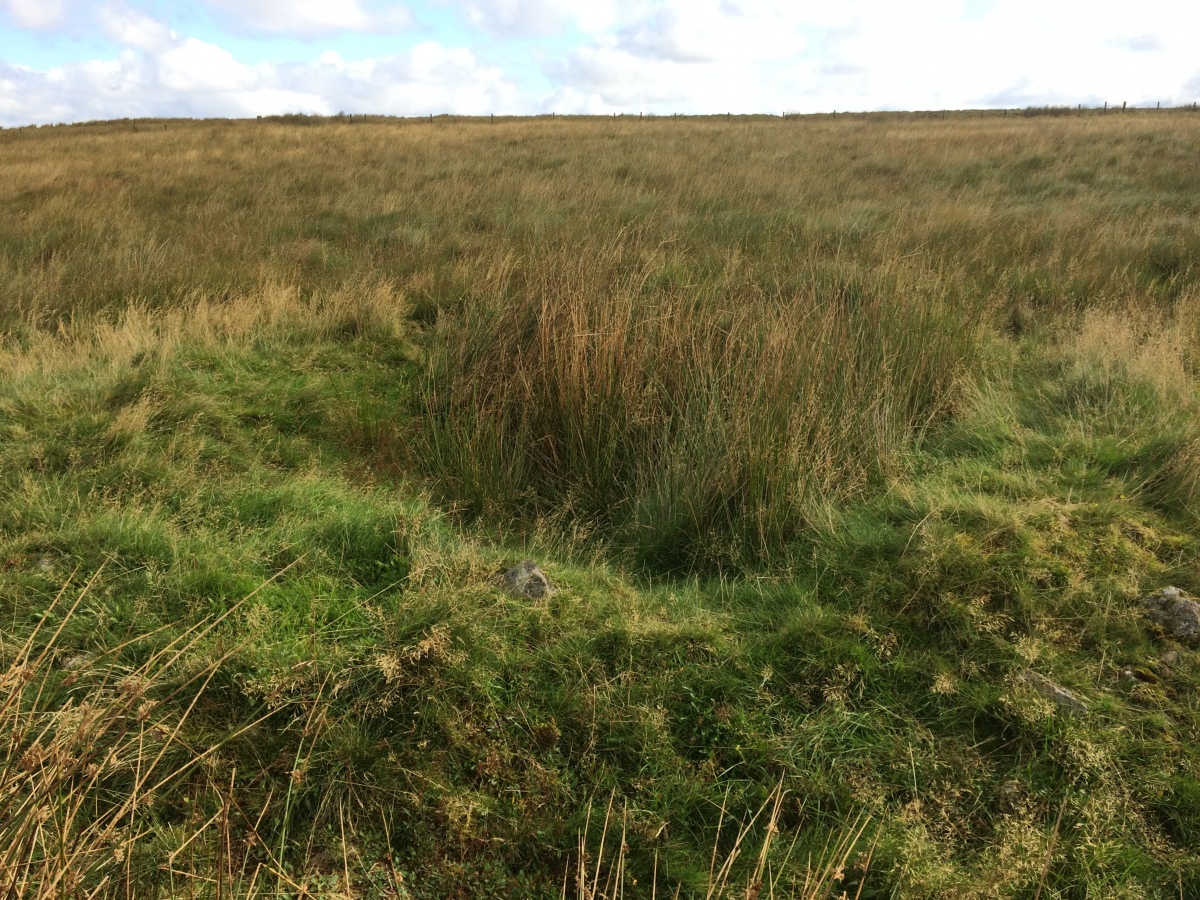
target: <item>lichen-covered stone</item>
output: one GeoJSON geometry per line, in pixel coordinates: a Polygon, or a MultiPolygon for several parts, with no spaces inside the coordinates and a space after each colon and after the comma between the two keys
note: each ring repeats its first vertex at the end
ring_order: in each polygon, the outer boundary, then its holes
{"type": "Polygon", "coordinates": [[[1147,617],[1161,628],[1165,634],[1183,643],[1194,647],[1200,643],[1200,602],[1186,598],[1178,588],[1166,587],[1145,598],[1143,602],[1147,610],[1147,617]]]}
{"type": "Polygon", "coordinates": [[[534,560],[525,560],[499,576],[499,585],[513,596],[534,600],[546,597],[554,592],[554,588],[546,575],[534,560]]]}
{"type": "Polygon", "coordinates": [[[1017,681],[1049,699],[1056,707],[1070,714],[1080,714],[1086,712],[1087,705],[1070,691],[1056,684],[1045,677],[1031,670],[1026,670],[1017,675],[1017,681]]]}

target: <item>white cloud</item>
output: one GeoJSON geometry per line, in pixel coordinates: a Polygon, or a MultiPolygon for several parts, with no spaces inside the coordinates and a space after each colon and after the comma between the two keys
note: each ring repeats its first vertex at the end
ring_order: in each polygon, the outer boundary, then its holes
{"type": "Polygon", "coordinates": [[[98,15],[101,27],[112,40],[121,45],[149,52],[159,51],[176,43],[177,39],[166,24],[143,13],[121,5],[110,4],[99,11],[98,15]]]}
{"type": "Polygon", "coordinates": [[[1193,100],[1190,83],[1200,66],[1192,48],[1200,45],[1200,7],[1166,0],[1094,0],[1084,17],[1074,5],[1031,0],[999,0],[986,4],[947,0],[902,4],[889,0],[855,0],[818,4],[779,0],[623,0],[613,27],[546,64],[547,76],[556,87],[544,103],[561,111],[699,112],[968,107],[1114,101],[1174,103],[1193,100]]]}
{"type": "Polygon", "coordinates": [[[359,0],[205,0],[209,5],[221,10],[241,26],[258,31],[309,38],[339,32],[394,32],[412,25],[412,17],[404,7],[394,3],[378,12],[366,9],[359,0]]]}
{"type": "Polygon", "coordinates": [[[620,20],[619,0],[458,0],[458,4],[471,26],[504,36],[544,36],[558,33],[568,27],[574,26],[588,33],[599,33],[620,20]]]}
{"type": "MultiPolygon", "coordinates": [[[[245,65],[218,45],[168,34],[167,43],[154,50],[150,41],[141,41],[147,49],[127,49],[114,59],[89,61],[41,71],[0,62],[0,124],[11,125],[138,117],[239,117],[297,112],[328,115],[338,111],[407,115],[453,112],[471,114],[532,112],[516,85],[507,80],[501,70],[481,64],[470,51],[427,41],[403,53],[384,58],[348,62],[330,50],[315,63],[245,65]]],[[[134,28],[132,41],[156,30],[134,28]]]]}
{"type": "Polygon", "coordinates": [[[189,38],[159,55],[156,60],[159,85],[167,91],[179,94],[196,94],[217,95],[251,91],[260,86],[271,71],[269,67],[252,68],[237,62],[229,52],[215,45],[189,38]]]}
{"type": "Polygon", "coordinates": [[[713,16],[703,14],[711,10],[696,9],[687,13],[667,6],[628,29],[621,36],[624,47],[638,56],[675,62],[716,62],[722,54],[722,41],[712,32],[713,16]]]}
{"type": "Polygon", "coordinates": [[[406,10],[388,0],[194,0],[222,10],[241,28],[291,37],[336,34],[339,53],[327,52],[316,62],[244,64],[216,43],[182,37],[145,12],[147,0],[0,0],[9,21],[27,27],[78,29],[95,26],[126,50],[116,58],[39,71],[0,63],[0,123],[138,115],[245,115],[290,111],[419,114],[433,112],[769,112],[1115,103],[1189,103],[1200,98],[1200,5],[1160,0],[1093,0],[1083,17],[1074,5],[1036,0],[836,0],[410,0],[420,10],[451,4],[480,33],[481,55],[448,44],[470,44],[470,36],[430,41],[389,57],[352,59],[350,32],[386,32],[410,22],[406,10]],[[542,68],[502,71],[483,55],[510,56],[514,45],[542,68]]]}
{"type": "Polygon", "coordinates": [[[1159,36],[1152,33],[1148,33],[1128,38],[1123,41],[1117,42],[1117,46],[1124,47],[1136,52],[1155,52],[1167,49],[1159,36]]]}
{"type": "Polygon", "coordinates": [[[447,48],[436,42],[425,42],[404,53],[377,60],[346,62],[337,53],[326,52],[316,66],[289,65],[280,72],[288,83],[331,98],[339,110],[408,114],[438,114],[450,112],[472,115],[532,112],[532,106],[524,100],[517,85],[508,80],[501,69],[481,64],[470,51],[460,48],[447,48]]]}
{"type": "Polygon", "coordinates": [[[64,0],[0,0],[0,7],[17,27],[27,29],[39,30],[56,28],[63,24],[66,17],[66,5],[64,0]]]}

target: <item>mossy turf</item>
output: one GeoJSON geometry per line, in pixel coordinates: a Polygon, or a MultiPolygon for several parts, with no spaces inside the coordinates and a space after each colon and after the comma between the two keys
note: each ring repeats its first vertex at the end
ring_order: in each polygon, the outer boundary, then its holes
{"type": "Polygon", "coordinates": [[[928,435],[903,476],[870,499],[825,511],[777,569],[727,580],[657,576],[597,557],[593,542],[534,527],[516,544],[447,521],[412,484],[372,462],[404,455],[402,418],[420,356],[412,335],[367,329],[357,336],[267,335],[238,346],[183,346],[160,358],[92,361],[7,379],[0,403],[0,592],[7,636],[26,635],[64,585],[96,580],[53,651],[59,661],[99,655],[141,633],[153,636],[115,655],[137,653],[244,600],[196,654],[228,657],[203,695],[187,739],[197,748],[267,714],[152,811],[135,876],[144,891],[169,887],[158,865],[215,801],[202,787],[234,783],[240,814],[230,827],[284,859],[291,879],[333,896],[346,860],[355,890],[382,892],[399,877],[413,897],[557,896],[579,831],[614,798],[626,832],[629,877],[668,892],[703,890],[721,813],[755,811],[780,781],[790,792],[780,822],[801,861],[863,813],[878,847],[867,873],[849,871],[842,886],[865,897],[1027,896],[1041,883],[1044,896],[1200,896],[1200,747],[1197,742],[1200,660],[1149,627],[1136,598],[1168,582],[1200,594],[1200,533],[1193,513],[1152,491],[1163,442],[1188,437],[1184,420],[1171,432],[1171,405],[1083,381],[1067,387],[1050,351],[1030,340],[992,373],[965,387],[960,414],[928,435]],[[539,604],[507,597],[491,581],[496,570],[532,554],[560,589],[539,604]],[[1084,716],[1066,716],[1015,679],[1029,667],[1068,688],[1089,705],[1084,716]],[[1152,434],[1137,430],[1149,410],[1163,419],[1152,434]]]}

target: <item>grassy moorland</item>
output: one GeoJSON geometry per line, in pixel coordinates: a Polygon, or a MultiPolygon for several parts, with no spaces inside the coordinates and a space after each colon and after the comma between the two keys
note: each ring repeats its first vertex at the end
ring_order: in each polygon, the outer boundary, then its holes
{"type": "Polygon", "coordinates": [[[0,734],[0,892],[17,897],[825,897],[1200,898],[1200,657],[1148,621],[1137,598],[1168,583],[1200,595],[1200,114],[1158,114],[658,120],[140,122],[0,131],[0,734]],[[538,602],[506,596],[492,576],[527,556],[540,561],[559,591],[538,602]],[[1072,715],[1039,693],[1029,671],[1073,691],[1087,711],[1072,715]]]}

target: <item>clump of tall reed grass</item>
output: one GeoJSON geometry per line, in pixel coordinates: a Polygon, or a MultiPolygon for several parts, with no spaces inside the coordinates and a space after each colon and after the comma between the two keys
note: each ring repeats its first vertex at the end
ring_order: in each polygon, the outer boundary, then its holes
{"type": "Polygon", "coordinates": [[[599,524],[653,567],[676,568],[747,563],[777,552],[795,538],[812,506],[846,498],[895,468],[906,445],[943,410],[949,389],[976,349],[976,309],[957,305],[945,279],[902,261],[870,270],[846,261],[812,265],[789,289],[763,290],[732,266],[723,279],[693,284],[661,258],[637,259],[636,235],[580,257],[560,259],[530,276],[516,297],[499,282],[442,316],[432,332],[423,383],[425,422],[419,458],[451,499],[474,513],[563,516],[599,524]]]}

